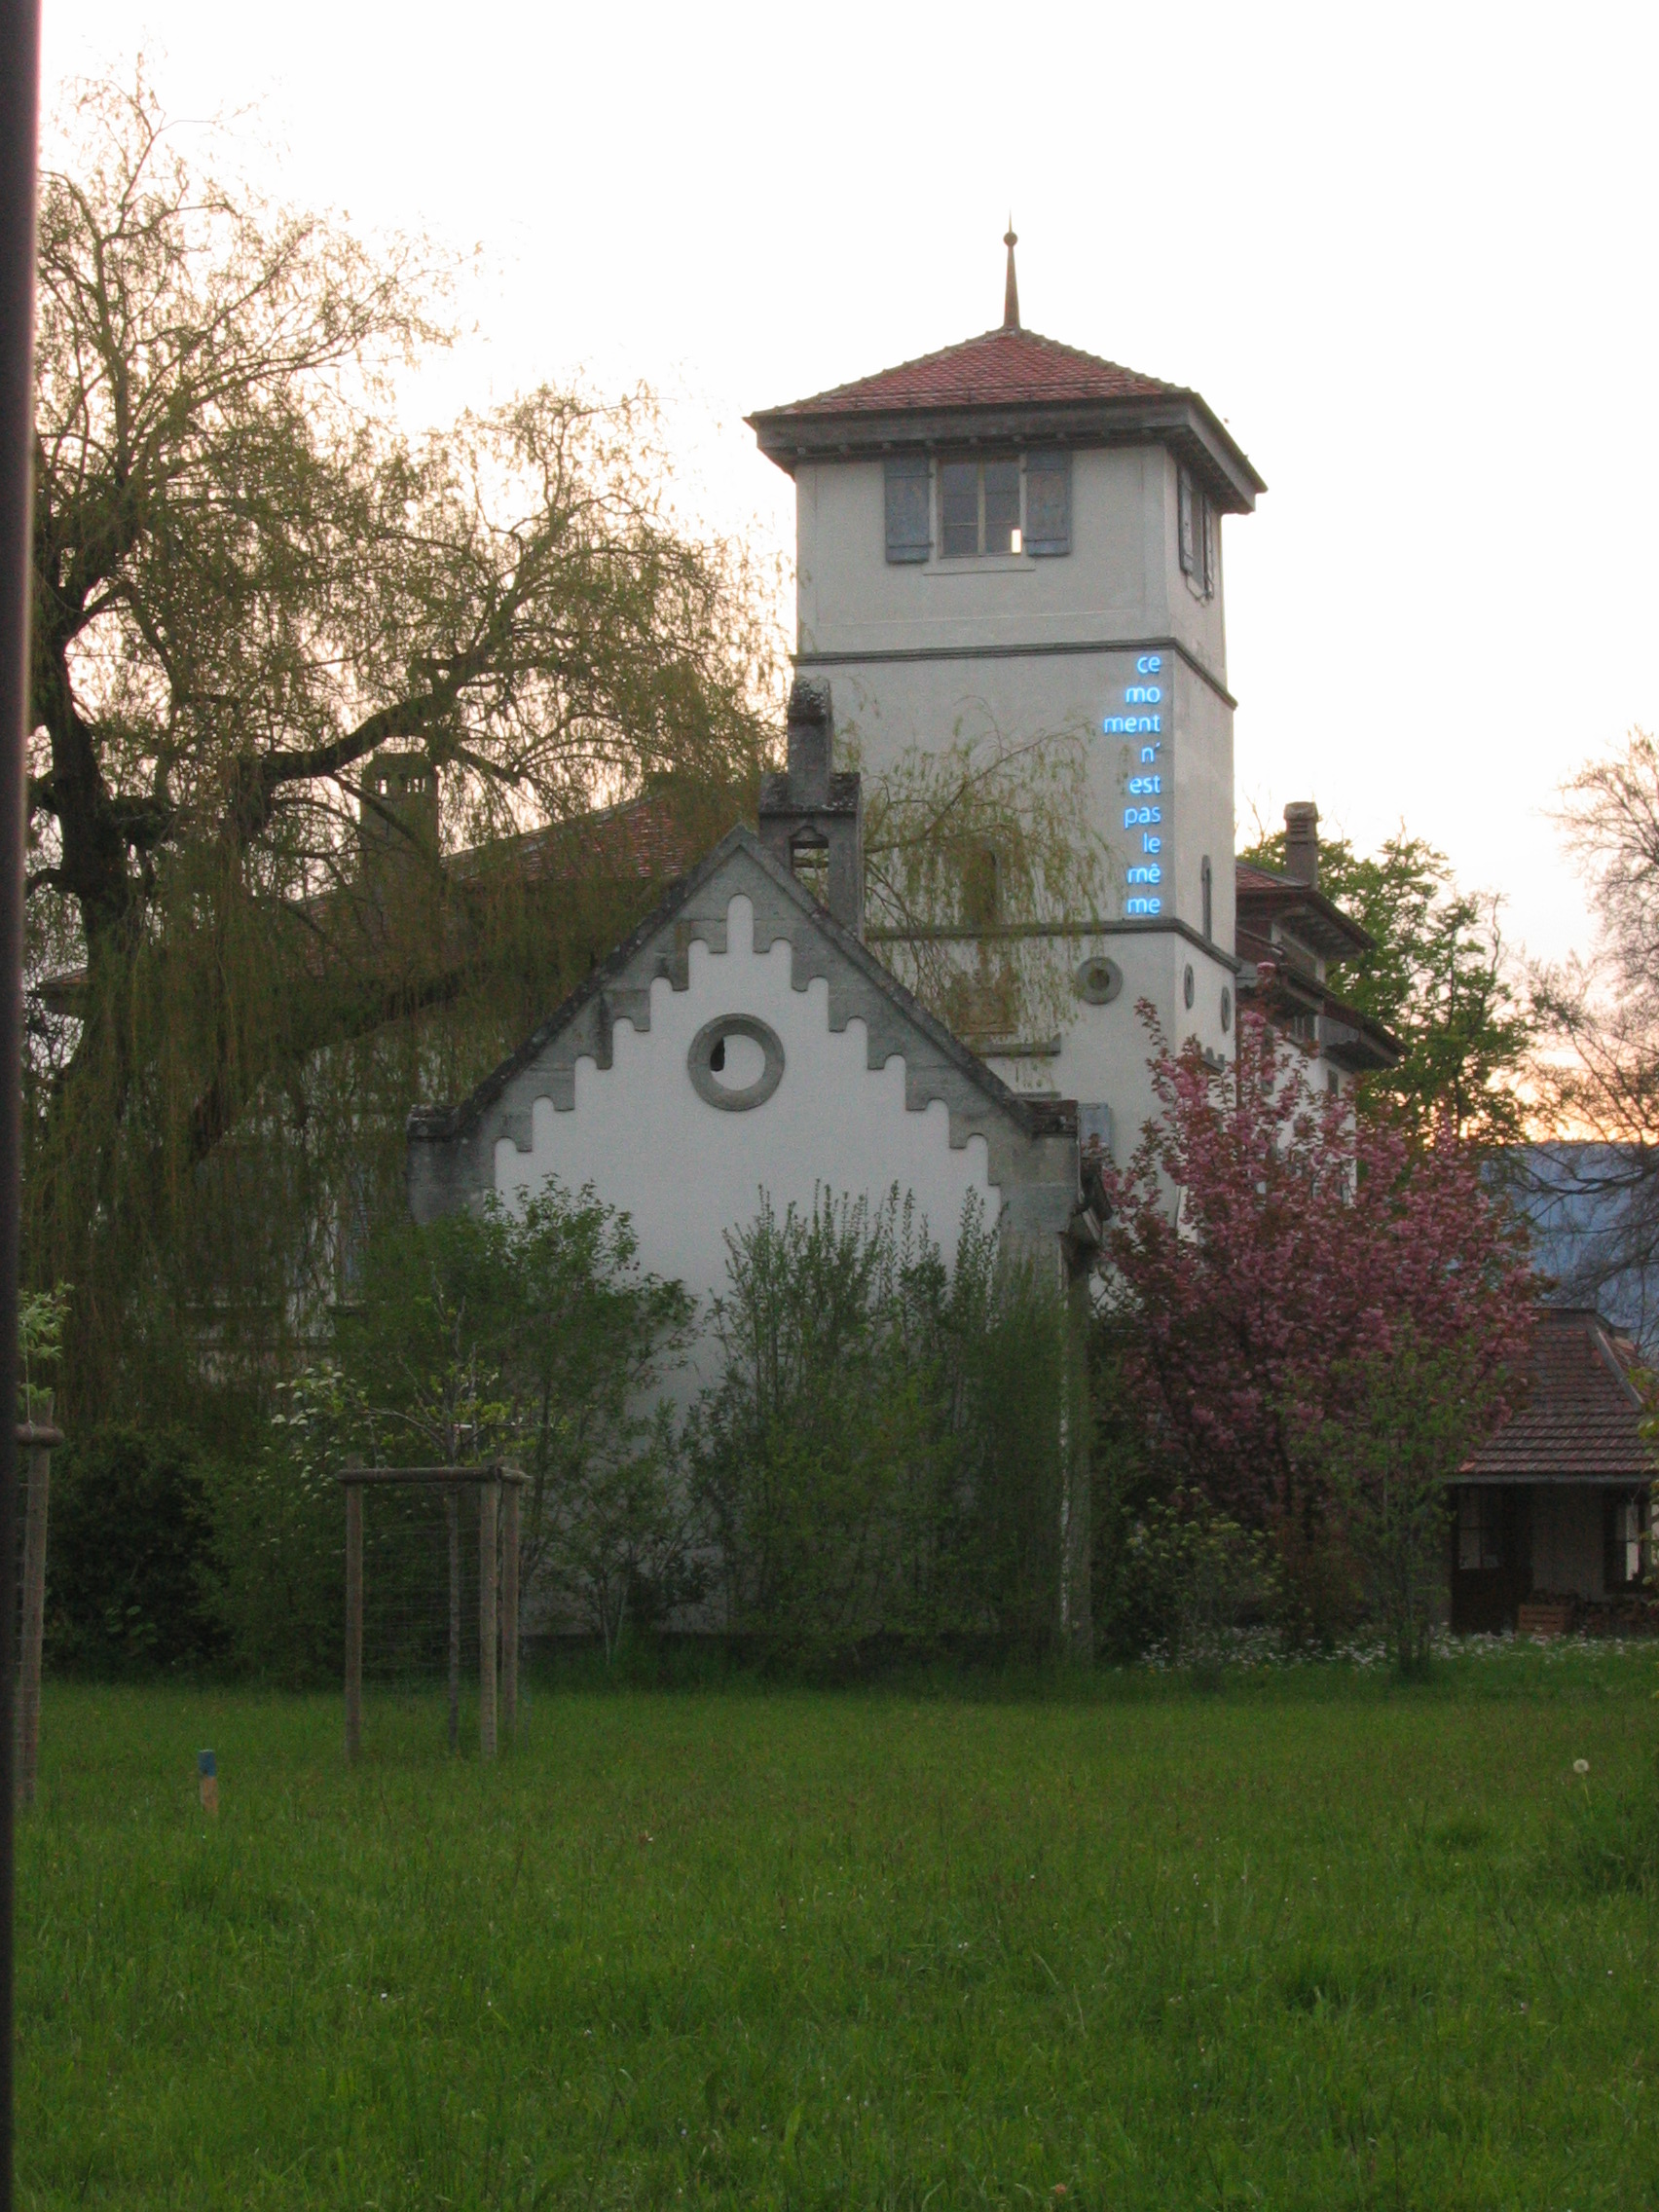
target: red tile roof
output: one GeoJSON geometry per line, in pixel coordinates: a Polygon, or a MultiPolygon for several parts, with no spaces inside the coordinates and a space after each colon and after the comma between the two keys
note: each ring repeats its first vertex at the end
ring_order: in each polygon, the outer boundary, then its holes
{"type": "Polygon", "coordinates": [[[1077,401],[1187,396],[1184,389],[1024,329],[998,328],[942,350],[764,413],[779,417],[879,412],[915,407],[1010,405],[1040,401],[1077,401]]]}
{"type": "Polygon", "coordinates": [[[1462,1475],[1486,1480],[1643,1482],[1653,1479],[1653,1459],[1640,1433],[1643,1406],[1630,1374],[1635,1360],[1599,1315],[1585,1309],[1545,1308],[1537,1317],[1530,1358],[1531,1392],[1527,1404],[1463,1466],[1462,1475]]]}
{"type": "Polygon", "coordinates": [[[1166,445],[1198,471],[1225,512],[1247,513],[1266,485],[1226,426],[1195,390],[1130,369],[1020,327],[1006,325],[865,378],[748,417],[763,453],[790,473],[802,459],[882,453],[909,444],[930,447],[955,439],[1060,441],[1069,444],[1151,443],[1166,445]]]}

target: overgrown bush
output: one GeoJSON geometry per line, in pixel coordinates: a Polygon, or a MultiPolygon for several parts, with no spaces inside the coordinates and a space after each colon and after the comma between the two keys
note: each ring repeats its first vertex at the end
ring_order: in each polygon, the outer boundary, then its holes
{"type": "MultiPolygon", "coordinates": [[[[363,1251],[352,1306],[337,1314],[333,1354],[281,1390],[266,1453],[216,1491],[219,1609],[237,1660],[249,1671],[289,1682],[333,1677],[341,1661],[344,1508],[335,1476],[351,1454],[372,1465],[515,1462],[527,1476],[521,1559],[530,1605],[550,1598],[589,1625],[610,1651],[631,1613],[648,1616],[691,1588],[684,1495],[672,1425],[650,1400],[662,1367],[676,1355],[692,1305],[683,1289],[642,1272],[628,1220],[593,1198],[549,1186],[515,1216],[502,1207],[387,1228],[363,1251]]],[[[431,1500],[388,1492],[365,1518],[365,1605],[428,1621],[440,1636],[441,1596],[411,1534],[431,1500]]]]}
{"type": "Polygon", "coordinates": [[[695,1409],[690,1429],[696,1493],[719,1561],[730,1625],[777,1657],[842,1666],[879,1642],[924,1647],[970,1637],[1023,1650],[1043,1648],[1057,1632],[1066,1340],[1063,1303],[1031,1268],[1013,1263],[973,1203],[961,1223],[954,1269],[896,1188],[881,1207],[820,1194],[809,1212],[790,1206],[781,1219],[766,1198],[755,1221],[728,1235],[728,1286],[713,1310],[725,1372],[695,1409]]]}
{"type": "Polygon", "coordinates": [[[229,1659],[239,1671],[284,1687],[317,1687],[340,1681],[344,1652],[344,1505],[336,1475],[345,1454],[338,1373],[324,1369],[280,1389],[265,1447],[248,1462],[220,1470],[211,1492],[214,1543],[213,1603],[229,1659]]]}
{"type": "Polygon", "coordinates": [[[218,1657],[225,1643],[211,1594],[211,1518],[203,1468],[188,1439],[111,1424],[55,1454],[48,1560],[46,1646],[49,1663],[56,1670],[108,1677],[192,1669],[218,1657]]]}

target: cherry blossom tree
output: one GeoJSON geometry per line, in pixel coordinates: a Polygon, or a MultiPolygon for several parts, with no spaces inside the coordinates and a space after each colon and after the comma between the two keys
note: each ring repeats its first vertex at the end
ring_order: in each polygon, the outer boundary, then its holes
{"type": "MultiPolygon", "coordinates": [[[[1474,1429],[1502,1418],[1514,1395],[1536,1291],[1521,1232],[1483,1182],[1477,1154],[1449,1135],[1420,1144],[1396,1127],[1354,1118],[1346,1099],[1312,1093],[1299,1053],[1253,1015],[1240,1014],[1235,1067],[1216,1071],[1194,1042],[1172,1053],[1143,1006],[1157,1051],[1151,1064],[1160,1106],[1126,1169],[1108,1174],[1108,1252],[1135,1319],[1133,1372],[1153,1429],[1192,1484],[1245,1526],[1309,1533],[1331,1497],[1332,1436],[1370,1418],[1354,1399],[1358,1382],[1409,1342],[1416,1359],[1454,1358],[1474,1429]]],[[[1454,1471],[1465,1446],[1451,1438],[1439,1479],[1454,1471]]]]}

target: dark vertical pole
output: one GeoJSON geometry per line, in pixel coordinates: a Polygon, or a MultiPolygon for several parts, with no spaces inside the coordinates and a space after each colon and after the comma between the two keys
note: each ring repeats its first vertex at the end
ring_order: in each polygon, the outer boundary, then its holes
{"type": "Polygon", "coordinates": [[[505,1483],[503,1503],[501,1580],[501,1685],[500,1719],[502,1732],[509,1745],[516,1739],[518,1707],[520,1497],[521,1480],[516,1478],[505,1483]]]}
{"type": "Polygon", "coordinates": [[[497,1754],[498,1712],[498,1509],[500,1486],[498,1480],[492,1479],[479,1483],[479,1606],[480,1756],[485,1761],[494,1760],[497,1754]]]}
{"type": "Polygon", "coordinates": [[[53,1443],[61,1440],[51,1424],[54,1392],[34,1393],[45,1405],[31,1409],[31,1419],[18,1432],[27,1459],[17,1720],[17,1799],[20,1807],[33,1806],[38,1776],[45,1586],[53,1443]],[[45,1415],[39,1423],[32,1417],[35,1410],[45,1415]]]}
{"type": "Polygon", "coordinates": [[[345,1749],[348,1761],[354,1761],[360,1753],[361,1730],[363,1635],[363,1493],[361,1485],[353,1483],[347,1487],[345,1669],[345,1749]]]}
{"type": "Polygon", "coordinates": [[[39,58],[39,0],[0,0],[0,2212],[9,2212],[13,2201],[14,1838],[13,1708],[15,1696],[17,1574],[15,1418],[20,1121],[20,1014],[23,753],[27,710],[35,189],[39,58]]]}
{"type": "Polygon", "coordinates": [[[451,1753],[458,1751],[461,1650],[461,1579],[459,1492],[455,1484],[445,1487],[448,1543],[449,1600],[448,1641],[448,1741],[451,1753]]]}

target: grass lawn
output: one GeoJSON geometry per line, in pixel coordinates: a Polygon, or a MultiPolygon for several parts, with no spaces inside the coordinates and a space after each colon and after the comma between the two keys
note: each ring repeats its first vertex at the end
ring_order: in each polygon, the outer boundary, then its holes
{"type": "Polygon", "coordinates": [[[1555,2212],[1659,2205],[1655,1890],[1595,1879],[1570,1838],[1651,1774],[1657,1659],[1526,1651],[1450,1663],[1419,1689],[1341,1666],[1238,1677],[1208,1693],[1151,1677],[1115,1677],[1047,1696],[547,1691],[532,1699],[520,1751],[492,1771],[443,1756],[441,1705],[369,1705],[365,1762],[344,1771],[336,1702],[203,1690],[48,1689],[41,1801],[18,1836],[19,2163],[23,2203],[276,2207],[946,2206],[1525,2208],[1555,2212]],[[224,1810],[213,1824],[196,1806],[195,1754],[217,1750],[224,1810]]]}

